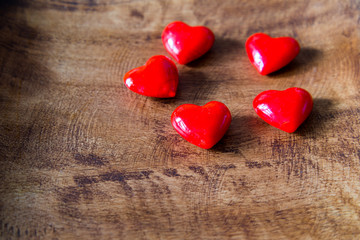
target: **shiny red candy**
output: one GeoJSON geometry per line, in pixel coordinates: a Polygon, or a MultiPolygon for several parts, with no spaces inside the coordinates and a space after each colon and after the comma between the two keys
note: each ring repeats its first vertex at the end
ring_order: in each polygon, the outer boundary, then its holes
{"type": "Polygon", "coordinates": [[[294,39],[290,37],[285,37],[273,38],[263,33],[256,33],[248,38],[245,45],[246,47],[246,51],[251,63],[253,64],[260,74],[265,75],[278,70],[286,65],[292,61],[298,54],[300,50],[299,43],[294,39]]]}
{"type": "Polygon", "coordinates": [[[290,88],[283,91],[271,90],[265,91],[256,96],[253,102],[253,106],[256,112],[263,120],[271,125],[284,131],[290,133],[295,131],[305,120],[309,115],[313,107],[313,101],[311,96],[306,90],[299,88],[290,88]]]}
{"type": "Polygon", "coordinates": [[[169,98],[175,96],[178,84],[178,71],[175,63],[165,56],[158,55],[152,57],[147,61],[145,65],[131,70],[125,74],[124,78],[124,82],[127,87],[131,90],[139,94],[151,97],[164,98],[169,98]]]}
{"type": "Polygon", "coordinates": [[[202,26],[198,26],[192,27],[180,21],[176,21],[166,26],[162,34],[162,40],[164,45],[166,49],[173,58],[180,64],[186,64],[198,58],[207,52],[211,48],[213,44],[215,39],[214,35],[212,31],[206,27],[202,26]]]}
{"type": "Polygon", "coordinates": [[[191,143],[201,148],[208,149],[212,147],[222,138],[229,127],[231,122],[231,113],[225,104],[216,101],[212,101],[203,106],[199,106],[192,104],[185,104],[178,107],[175,110],[172,114],[171,119],[172,124],[176,131],[185,139],[191,143]]]}

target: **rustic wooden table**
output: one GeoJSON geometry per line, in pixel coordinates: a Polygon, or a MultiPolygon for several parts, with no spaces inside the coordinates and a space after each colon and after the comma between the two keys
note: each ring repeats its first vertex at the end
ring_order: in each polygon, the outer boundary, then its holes
{"type": "Polygon", "coordinates": [[[0,239],[360,239],[360,90],[360,2],[356,0],[324,0],[284,1],[280,0],[242,1],[182,1],[172,0],[136,1],[114,0],[108,1],[19,0],[2,2],[0,6],[0,71],[1,77],[0,100],[0,239]],[[174,20],[182,20],[191,25],[204,25],[212,29],[216,37],[215,45],[206,55],[186,66],[179,65],[180,81],[177,97],[171,99],[154,99],[138,95],[125,88],[122,78],[127,71],[143,64],[152,55],[168,55],[160,41],[163,27],[174,20]],[[232,113],[233,121],[226,135],[213,149],[205,150],[185,142],[171,126],[170,115],[175,108],[183,103],[204,104],[212,100],[224,102],[232,113]],[[264,123],[252,110],[252,101],[257,94],[268,89],[282,90],[294,86],[307,89],[314,98],[314,109],[308,120],[293,134],[285,133],[264,123]],[[264,32],[274,36],[293,36],[303,48],[292,64],[269,76],[261,76],[250,64],[243,47],[247,37],[256,32],[264,32]]]}

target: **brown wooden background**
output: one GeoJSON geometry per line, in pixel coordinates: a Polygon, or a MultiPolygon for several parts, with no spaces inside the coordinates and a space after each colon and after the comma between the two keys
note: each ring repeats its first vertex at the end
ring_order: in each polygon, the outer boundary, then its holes
{"type": "Polygon", "coordinates": [[[360,96],[359,92],[360,72],[360,2],[356,0],[312,0],[284,1],[280,0],[242,1],[182,1],[70,0],[2,1],[0,8],[0,130],[0,239],[360,239],[360,96]],[[136,95],[124,86],[122,78],[127,71],[143,64],[152,55],[167,54],[160,39],[163,28],[173,20],[182,20],[191,25],[204,25],[212,29],[216,36],[215,44],[209,53],[187,66],[179,66],[180,78],[178,93],[174,99],[155,99],[136,95]],[[211,150],[203,150],[184,141],[171,126],[170,115],[177,106],[184,103],[204,104],[212,100],[223,101],[231,110],[233,121],[226,136],[211,150]],[[268,89],[282,90],[294,86],[305,88],[313,95],[315,106],[309,119],[292,135],[269,126],[257,117],[252,108],[252,101],[257,94],[268,89]],[[274,36],[291,36],[296,38],[302,47],[300,54],[289,66],[269,76],[262,76],[251,66],[244,49],[246,38],[255,32],[264,32],[274,36]]]}

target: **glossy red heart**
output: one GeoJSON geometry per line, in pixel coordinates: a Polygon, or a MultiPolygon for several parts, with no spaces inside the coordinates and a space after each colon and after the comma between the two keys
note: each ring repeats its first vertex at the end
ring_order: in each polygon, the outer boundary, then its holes
{"type": "Polygon", "coordinates": [[[176,21],[166,26],[162,34],[162,40],[165,47],[169,54],[180,64],[186,64],[198,58],[207,52],[211,48],[213,44],[215,39],[214,35],[212,31],[206,27],[202,26],[198,26],[192,27],[180,21],[176,21]]]}
{"type": "Polygon", "coordinates": [[[212,147],[222,138],[229,127],[231,122],[231,113],[225,104],[216,101],[212,101],[203,106],[199,106],[192,104],[185,104],[176,108],[172,114],[171,119],[172,124],[176,131],[185,139],[191,143],[202,148],[207,149],[212,147]]]}
{"type": "Polygon", "coordinates": [[[290,88],[283,91],[271,90],[265,91],[256,96],[253,102],[253,106],[256,112],[263,120],[271,125],[284,131],[290,133],[295,131],[305,120],[309,115],[313,107],[313,101],[311,96],[306,90],[299,88],[290,88]]]}
{"type": "Polygon", "coordinates": [[[285,37],[273,38],[263,33],[256,33],[249,37],[246,42],[246,51],[251,63],[253,64],[260,74],[265,75],[278,70],[286,65],[292,61],[298,54],[300,50],[299,43],[293,38],[289,37],[285,37]]]}
{"type": "Polygon", "coordinates": [[[127,87],[131,90],[139,94],[151,97],[164,98],[169,98],[175,96],[178,84],[178,71],[175,63],[165,56],[158,55],[152,57],[147,61],[145,65],[131,70],[125,74],[124,78],[124,82],[127,87]]]}

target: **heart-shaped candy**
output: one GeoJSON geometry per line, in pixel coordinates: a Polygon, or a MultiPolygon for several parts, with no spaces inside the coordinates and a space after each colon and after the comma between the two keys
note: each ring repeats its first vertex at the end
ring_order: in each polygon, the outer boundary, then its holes
{"type": "Polygon", "coordinates": [[[203,106],[199,106],[192,104],[185,104],[176,108],[172,114],[171,119],[172,124],[176,131],[185,139],[191,143],[201,148],[208,149],[215,145],[224,135],[231,123],[231,113],[225,104],[216,101],[212,101],[203,106]]]}
{"type": "Polygon", "coordinates": [[[246,51],[251,63],[253,64],[260,74],[265,75],[278,70],[286,65],[292,61],[298,54],[300,50],[299,43],[293,38],[289,37],[285,37],[273,38],[263,33],[256,33],[249,37],[246,42],[246,51]]]}
{"type": "Polygon", "coordinates": [[[180,21],[176,21],[167,25],[164,30],[162,34],[162,40],[164,45],[166,49],[173,58],[180,64],[186,64],[198,58],[207,52],[211,48],[213,44],[215,39],[214,35],[212,31],[206,27],[202,26],[198,26],[192,27],[180,21]]]}
{"type": "Polygon", "coordinates": [[[144,65],[129,71],[125,74],[124,78],[124,82],[127,87],[131,90],[139,94],[151,97],[164,98],[169,98],[175,96],[178,84],[178,71],[176,66],[174,62],[167,57],[160,55],[151,57],[144,65]]]}
{"type": "Polygon", "coordinates": [[[290,133],[295,131],[305,120],[309,115],[313,107],[313,101],[311,96],[306,90],[299,88],[290,88],[283,91],[271,90],[265,91],[256,96],[253,102],[253,106],[256,112],[263,120],[271,125],[284,131],[290,133]]]}

